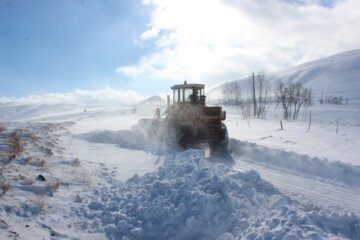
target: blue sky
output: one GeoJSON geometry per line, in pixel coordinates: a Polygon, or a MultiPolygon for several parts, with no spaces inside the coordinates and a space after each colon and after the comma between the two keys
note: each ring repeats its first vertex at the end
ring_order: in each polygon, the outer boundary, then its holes
{"type": "Polygon", "coordinates": [[[151,6],[142,4],[139,0],[128,0],[124,1],[110,0],[103,1],[59,0],[48,1],[44,0],[0,0],[0,95],[16,97],[31,94],[43,94],[49,92],[67,92],[77,88],[91,90],[110,86],[114,88],[132,88],[132,82],[124,76],[115,73],[116,66],[126,65],[136,63],[141,55],[151,51],[150,43],[146,47],[133,44],[146,28],[150,18],[151,6]]]}
{"type": "MultiPolygon", "coordinates": [[[[136,93],[149,96],[158,93],[167,93],[171,84],[185,81],[203,83],[208,86],[248,76],[252,72],[263,71],[267,73],[279,71],[297,65],[341,52],[360,48],[360,32],[353,29],[360,29],[360,0],[185,0],[0,0],[0,97],[21,97],[29,95],[45,95],[51,93],[69,93],[82,96],[83,92],[74,90],[98,91],[103,89],[111,95],[118,96],[113,90],[123,95],[127,92],[131,97],[136,93]]],[[[99,95],[104,96],[104,91],[100,91],[99,95]]],[[[54,95],[49,94],[45,99],[54,95]]]]}

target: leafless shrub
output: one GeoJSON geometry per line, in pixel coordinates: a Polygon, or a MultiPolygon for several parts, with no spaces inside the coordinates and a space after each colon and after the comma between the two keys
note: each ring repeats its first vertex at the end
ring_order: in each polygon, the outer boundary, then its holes
{"type": "Polygon", "coordinates": [[[3,126],[0,126],[0,132],[2,132],[6,130],[7,129],[3,126]]]}
{"type": "Polygon", "coordinates": [[[49,148],[45,148],[45,152],[46,156],[52,156],[53,154],[52,150],[49,148]]]}
{"type": "Polygon", "coordinates": [[[15,141],[13,146],[14,148],[14,153],[15,155],[19,155],[23,150],[23,147],[20,141],[21,140],[16,140],[16,143],[15,141]]]}
{"type": "Polygon", "coordinates": [[[30,138],[33,143],[37,142],[39,139],[39,137],[35,135],[33,134],[35,133],[29,133],[28,137],[30,138]]]}
{"type": "Polygon", "coordinates": [[[45,159],[44,161],[43,159],[39,161],[39,166],[43,169],[44,169],[46,164],[45,159]]]}
{"type": "Polygon", "coordinates": [[[15,131],[9,134],[9,136],[10,142],[13,149],[13,154],[15,155],[15,159],[23,150],[23,145],[16,131],[15,131]]]}
{"type": "Polygon", "coordinates": [[[5,194],[10,188],[11,188],[9,183],[5,181],[0,180],[0,189],[2,190],[2,194],[1,195],[5,194]]]}
{"type": "Polygon", "coordinates": [[[1,195],[3,195],[10,189],[10,185],[9,183],[6,179],[4,175],[4,168],[2,165],[0,168],[0,190],[2,191],[1,195]]]}

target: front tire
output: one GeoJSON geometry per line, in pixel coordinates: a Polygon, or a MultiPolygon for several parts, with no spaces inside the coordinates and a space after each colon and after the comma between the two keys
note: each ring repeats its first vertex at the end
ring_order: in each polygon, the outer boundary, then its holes
{"type": "Polygon", "coordinates": [[[210,146],[211,151],[218,152],[227,152],[228,150],[228,133],[226,125],[223,122],[222,124],[222,128],[224,132],[222,139],[220,139],[216,141],[209,143],[209,148],[210,146]]]}
{"type": "Polygon", "coordinates": [[[185,149],[192,145],[192,138],[193,140],[192,132],[190,128],[186,126],[178,126],[176,129],[176,141],[179,148],[184,149],[185,149]]]}

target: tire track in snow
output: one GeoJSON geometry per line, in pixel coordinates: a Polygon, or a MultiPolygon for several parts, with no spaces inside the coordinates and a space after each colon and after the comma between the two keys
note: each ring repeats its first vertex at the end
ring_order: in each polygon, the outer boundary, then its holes
{"type": "Polygon", "coordinates": [[[356,166],[338,161],[336,162],[309,156],[286,151],[268,148],[252,143],[244,142],[234,139],[230,139],[229,143],[229,147],[232,157],[240,159],[267,167],[272,167],[276,169],[282,169],[288,172],[314,179],[323,179],[329,182],[333,182],[335,185],[340,184],[344,184],[347,186],[360,188],[360,166],[356,166]]]}
{"type": "Polygon", "coordinates": [[[308,178],[283,171],[278,169],[270,168],[251,162],[245,160],[247,159],[238,158],[234,158],[235,162],[234,169],[238,171],[244,171],[253,170],[258,171],[262,178],[268,181],[285,193],[288,194],[301,202],[306,201],[314,205],[321,206],[344,209],[345,210],[349,210],[360,213],[360,189],[357,188],[343,187],[317,180],[308,178]]]}
{"type": "MultiPolygon", "coordinates": [[[[319,190],[324,190],[321,192],[328,193],[324,191],[326,190],[327,191],[333,189],[334,187],[335,186],[328,183],[327,182],[325,187],[324,184],[321,180],[314,180],[314,187],[319,186],[322,188],[319,190]]],[[[284,177],[279,175],[279,173],[277,173],[267,172],[266,174],[270,179],[270,176],[272,180],[277,181],[278,181],[280,185],[283,180],[284,182],[284,177]]],[[[339,191],[336,192],[346,195],[345,196],[350,193],[350,194],[354,191],[344,188],[339,188],[339,191]]],[[[240,167],[240,168],[245,171],[250,170],[253,168],[240,167]]],[[[290,174],[292,179],[294,176],[292,173],[288,173],[289,176],[290,174]]],[[[260,167],[265,168],[263,169],[268,169],[268,167],[265,167],[261,165],[260,167]]],[[[304,178],[306,177],[299,176],[299,178],[304,178]]],[[[281,171],[277,169],[276,169],[274,170],[281,171]]],[[[283,171],[280,172],[283,174],[283,171]]],[[[254,163],[249,163],[252,164],[254,163]]],[[[272,169],[274,168],[269,168],[272,169]]]]}

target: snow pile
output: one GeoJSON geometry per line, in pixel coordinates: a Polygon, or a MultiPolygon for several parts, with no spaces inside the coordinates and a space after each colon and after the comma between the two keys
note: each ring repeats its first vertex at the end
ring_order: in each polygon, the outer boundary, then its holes
{"type": "Polygon", "coordinates": [[[253,143],[238,141],[240,140],[231,139],[229,143],[229,147],[234,155],[247,161],[254,162],[267,166],[281,168],[286,171],[293,171],[311,178],[317,177],[347,184],[347,185],[360,187],[360,166],[356,166],[346,163],[329,161],[326,159],[322,159],[315,157],[313,158],[307,155],[302,155],[292,152],[287,152],[283,150],[270,149],[253,143]]]}
{"type": "Polygon", "coordinates": [[[314,210],[305,211],[303,207],[282,194],[270,184],[262,180],[256,172],[252,171],[243,173],[234,171],[222,164],[209,163],[203,157],[201,151],[195,150],[189,150],[182,153],[167,156],[163,166],[153,173],[149,173],[141,177],[135,176],[124,183],[118,182],[111,177],[107,177],[107,183],[93,193],[84,206],[78,210],[78,215],[84,215],[93,222],[102,222],[102,228],[109,239],[233,239],[237,238],[256,239],[273,239],[296,239],[301,238],[312,239],[327,238],[336,236],[340,238],[360,238],[360,221],[354,214],[331,214],[314,210]]]}

